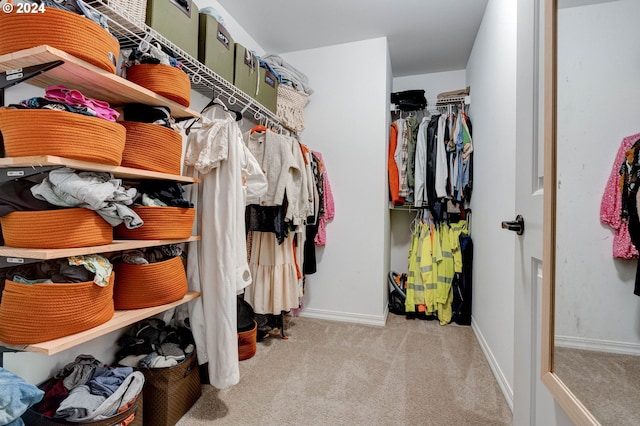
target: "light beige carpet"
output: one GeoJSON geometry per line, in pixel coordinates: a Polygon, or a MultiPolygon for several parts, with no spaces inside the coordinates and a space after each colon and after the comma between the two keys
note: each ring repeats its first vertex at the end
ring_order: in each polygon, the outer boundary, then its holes
{"type": "Polygon", "coordinates": [[[567,348],[556,347],[554,353],[554,370],[557,375],[596,418],[602,425],[631,426],[636,426],[640,424],[640,356],[626,355],[567,348]]]}
{"type": "Polygon", "coordinates": [[[177,426],[216,425],[497,425],[512,425],[512,415],[470,327],[451,325],[441,326],[435,321],[408,320],[404,317],[390,314],[386,327],[366,326],[304,318],[288,318],[288,340],[272,337],[258,344],[256,356],[240,363],[240,384],[221,391],[204,384],[202,397],[180,421],[177,426]]]}

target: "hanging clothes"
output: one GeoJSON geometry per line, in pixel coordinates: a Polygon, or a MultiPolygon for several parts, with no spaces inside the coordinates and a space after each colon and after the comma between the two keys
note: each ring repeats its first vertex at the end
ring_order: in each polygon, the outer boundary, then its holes
{"type": "Polygon", "coordinates": [[[318,231],[314,240],[316,245],[322,246],[326,245],[327,240],[326,231],[326,227],[327,223],[333,220],[335,216],[335,204],[332,190],[325,162],[321,153],[317,151],[312,151],[313,155],[319,160],[321,178],[320,183],[322,188],[318,187],[318,190],[322,192],[322,199],[323,201],[318,222],[318,231]]]}
{"type": "Polygon", "coordinates": [[[600,221],[614,230],[613,246],[613,257],[617,258],[630,259],[638,257],[638,251],[631,241],[628,228],[626,222],[622,216],[622,192],[621,179],[624,169],[625,152],[631,148],[640,138],[640,133],[623,138],[613,163],[611,171],[602,196],[600,208],[600,221]]]}
{"type": "Polygon", "coordinates": [[[394,156],[398,169],[399,179],[399,196],[408,201],[410,194],[408,179],[408,164],[410,132],[411,131],[406,120],[401,118],[395,121],[398,131],[398,139],[396,149],[394,156]]]}
{"type": "MultiPolygon", "coordinates": [[[[640,248],[640,215],[638,211],[638,198],[640,186],[640,140],[637,140],[625,153],[625,159],[621,167],[621,179],[620,183],[622,195],[622,208],[621,215],[627,224],[628,230],[632,244],[638,249],[640,248]]],[[[637,262],[636,274],[635,281],[634,294],[640,296],[640,262],[637,262]]]]}
{"type": "Polygon", "coordinates": [[[387,165],[388,169],[388,175],[390,198],[393,205],[402,205],[405,203],[405,199],[400,196],[400,177],[398,163],[396,160],[396,153],[399,142],[399,130],[397,125],[394,121],[390,127],[389,145],[388,156],[388,161],[387,165]]]}
{"type": "Polygon", "coordinates": [[[460,234],[454,233],[447,223],[434,224],[421,222],[413,229],[408,259],[409,267],[405,305],[406,313],[420,313],[437,317],[441,325],[445,325],[451,322],[453,314],[452,304],[454,299],[452,285],[455,274],[455,266],[454,253],[459,247],[457,241],[452,241],[460,234]]]}
{"type": "Polygon", "coordinates": [[[262,206],[281,206],[286,192],[288,203],[285,221],[292,222],[302,216],[298,210],[298,198],[302,185],[302,170],[300,166],[300,162],[304,163],[295,139],[269,131],[263,132],[250,132],[244,136],[244,142],[253,155],[261,166],[263,171],[267,177],[268,187],[267,193],[260,199],[258,204],[262,206]]]}
{"type": "Polygon", "coordinates": [[[254,278],[253,282],[246,288],[244,298],[253,308],[257,314],[279,314],[283,311],[287,312],[300,306],[301,289],[299,281],[301,277],[296,265],[293,234],[289,234],[281,245],[275,241],[275,234],[267,232],[252,231],[251,244],[250,267],[251,273],[254,278]]]}
{"type": "Polygon", "coordinates": [[[415,173],[414,202],[414,207],[421,207],[427,204],[426,181],[427,157],[427,129],[430,118],[425,116],[419,125],[416,139],[415,164],[415,173]]]}
{"type": "Polygon", "coordinates": [[[202,113],[200,129],[190,133],[187,142],[185,157],[186,175],[199,178],[201,183],[189,186],[190,198],[196,208],[195,234],[201,236],[201,241],[188,243],[187,273],[190,290],[200,292],[202,296],[189,304],[189,312],[199,363],[208,363],[210,384],[222,390],[239,382],[237,334],[237,294],[252,282],[246,254],[247,253],[244,216],[247,197],[260,198],[266,194],[267,180],[254,157],[244,145],[241,132],[235,120],[236,116],[224,111],[224,118],[215,119],[216,108],[211,108],[202,113]]]}

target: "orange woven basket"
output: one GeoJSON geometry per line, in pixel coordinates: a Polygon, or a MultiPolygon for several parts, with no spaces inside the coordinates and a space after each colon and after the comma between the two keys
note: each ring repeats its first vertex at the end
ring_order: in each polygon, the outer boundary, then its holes
{"type": "Polygon", "coordinates": [[[9,344],[30,344],[42,342],[74,334],[100,325],[110,320],[114,315],[113,292],[114,275],[112,272],[108,286],[100,287],[93,282],[49,284],[21,284],[6,279],[0,306],[0,341],[9,344]]]}
{"type": "Polygon", "coordinates": [[[138,309],[162,305],[182,299],[187,292],[188,287],[186,275],[181,257],[178,256],[165,261],[141,265],[137,264],[115,263],[114,268],[116,276],[114,292],[114,303],[115,309],[138,309]]]}
{"type": "Polygon", "coordinates": [[[54,8],[46,8],[45,13],[0,13],[0,54],[5,54],[42,45],[48,45],[63,51],[111,73],[116,73],[116,64],[120,50],[119,42],[106,30],[92,20],[74,13],[54,8]]]}
{"type": "Polygon", "coordinates": [[[0,131],[4,139],[6,157],[13,157],[39,155],[50,155],[111,165],[120,165],[125,144],[126,136],[126,129],[118,123],[102,119],[64,111],[41,109],[13,109],[5,108],[0,110],[0,131]]]}
{"type": "Polygon", "coordinates": [[[110,244],[113,239],[113,227],[95,212],[84,208],[67,208],[69,209],[34,211],[15,211],[5,216],[0,218],[0,222],[6,246],[21,248],[51,249],[96,246],[110,244]]]}
{"type": "Polygon", "coordinates": [[[127,68],[126,73],[126,79],[150,90],[175,102],[188,108],[190,101],[191,87],[189,77],[184,71],[172,66],[161,64],[140,64],[127,68]]]}
{"type": "Polygon", "coordinates": [[[114,238],[147,240],[154,239],[185,239],[191,236],[193,223],[195,216],[196,208],[141,206],[132,208],[141,218],[144,222],[143,226],[133,229],[129,229],[122,224],[114,228],[114,238]]]}
{"type": "Polygon", "coordinates": [[[257,323],[258,322],[254,321],[254,326],[252,330],[247,331],[238,333],[238,352],[240,361],[248,359],[254,356],[256,352],[257,348],[257,323]]]}
{"type": "Polygon", "coordinates": [[[178,132],[161,125],[128,121],[124,121],[120,122],[126,129],[126,143],[123,153],[121,165],[129,167],[166,173],[180,175],[181,171],[182,137],[178,132]]]}

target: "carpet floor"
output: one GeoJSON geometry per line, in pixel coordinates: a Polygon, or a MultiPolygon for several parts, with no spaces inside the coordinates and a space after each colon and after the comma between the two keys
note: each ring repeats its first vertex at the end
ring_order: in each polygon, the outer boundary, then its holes
{"type": "Polygon", "coordinates": [[[598,420],[603,425],[630,426],[640,425],[640,357],[635,355],[627,355],[559,347],[555,346],[554,355],[554,371],[573,393],[598,420]]]}
{"type": "Polygon", "coordinates": [[[240,383],[228,389],[219,390],[209,385],[203,385],[203,395],[176,426],[224,425],[512,425],[512,414],[483,353],[470,327],[452,324],[441,327],[436,321],[408,320],[404,317],[390,314],[385,327],[379,327],[297,317],[287,319],[288,340],[272,337],[258,343],[255,357],[240,362],[240,383]]]}

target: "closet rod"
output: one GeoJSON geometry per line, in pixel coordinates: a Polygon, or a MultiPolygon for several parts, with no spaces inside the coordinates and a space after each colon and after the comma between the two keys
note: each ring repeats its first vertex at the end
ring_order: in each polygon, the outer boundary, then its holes
{"type": "Polygon", "coordinates": [[[176,57],[182,64],[190,78],[192,89],[207,97],[214,91],[223,93],[228,102],[232,98],[231,106],[237,103],[245,112],[247,117],[259,122],[263,120],[274,127],[296,133],[282,125],[278,116],[259,103],[249,95],[236,87],[147,25],[131,17],[115,2],[107,0],[89,0],[85,2],[91,8],[106,16],[110,32],[119,40],[122,48],[131,48],[146,44],[154,44],[158,43],[174,52],[176,57]]]}

